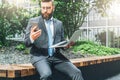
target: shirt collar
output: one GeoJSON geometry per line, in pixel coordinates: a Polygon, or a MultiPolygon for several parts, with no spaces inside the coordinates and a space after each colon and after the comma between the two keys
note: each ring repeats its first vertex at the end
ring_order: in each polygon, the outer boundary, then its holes
{"type": "Polygon", "coordinates": [[[43,19],[45,20],[43,21],[53,21],[53,17],[52,17],[48,20],[43,19]]]}
{"type": "Polygon", "coordinates": [[[53,20],[53,17],[51,17],[50,20],[53,20]]]}

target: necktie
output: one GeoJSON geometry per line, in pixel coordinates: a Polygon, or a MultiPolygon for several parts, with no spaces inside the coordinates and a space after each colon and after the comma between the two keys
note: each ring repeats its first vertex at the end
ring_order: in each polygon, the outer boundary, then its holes
{"type": "Polygon", "coordinates": [[[53,54],[53,48],[50,48],[51,45],[52,47],[53,41],[52,34],[50,26],[51,25],[51,21],[47,21],[47,26],[48,38],[49,39],[48,42],[48,47],[49,45],[48,52],[49,56],[52,56],[53,54]]]}

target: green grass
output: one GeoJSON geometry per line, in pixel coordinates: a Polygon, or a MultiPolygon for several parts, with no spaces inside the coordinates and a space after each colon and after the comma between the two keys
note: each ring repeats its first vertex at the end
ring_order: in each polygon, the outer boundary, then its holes
{"type": "Polygon", "coordinates": [[[22,43],[18,45],[17,44],[16,49],[21,51],[26,49],[26,46],[22,43]]]}
{"type": "Polygon", "coordinates": [[[80,41],[76,42],[75,46],[72,47],[72,49],[75,53],[79,51],[80,52],[83,54],[92,54],[100,56],[112,55],[116,54],[120,54],[120,49],[107,47],[97,44],[93,43],[95,42],[85,41],[80,41]]]}

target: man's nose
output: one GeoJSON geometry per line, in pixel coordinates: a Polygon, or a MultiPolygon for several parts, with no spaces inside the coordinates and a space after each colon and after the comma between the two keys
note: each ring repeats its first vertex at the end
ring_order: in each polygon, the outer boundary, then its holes
{"type": "Polygon", "coordinates": [[[47,9],[45,7],[44,11],[47,12],[47,9]]]}

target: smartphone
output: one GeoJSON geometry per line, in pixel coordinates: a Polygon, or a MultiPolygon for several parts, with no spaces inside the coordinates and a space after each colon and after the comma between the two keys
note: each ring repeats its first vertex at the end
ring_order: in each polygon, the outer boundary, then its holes
{"type": "Polygon", "coordinates": [[[38,27],[34,30],[35,32],[39,30],[38,23],[36,22],[31,22],[32,26],[32,27],[36,26],[38,27]]]}

